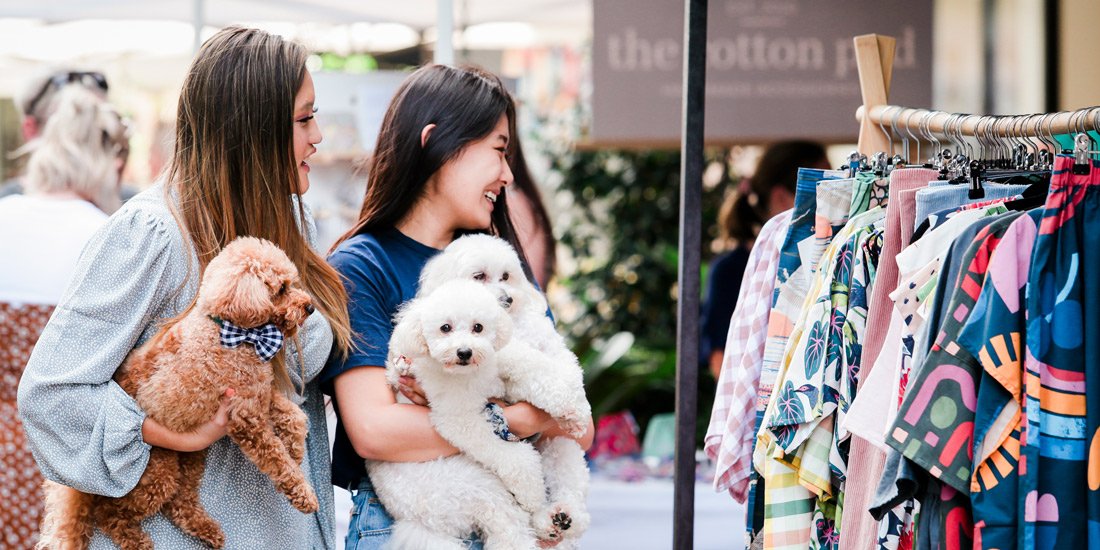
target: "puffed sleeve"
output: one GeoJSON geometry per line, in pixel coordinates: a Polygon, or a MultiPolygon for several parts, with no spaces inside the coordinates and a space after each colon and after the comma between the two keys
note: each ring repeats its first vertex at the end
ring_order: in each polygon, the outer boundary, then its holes
{"type": "Polygon", "coordinates": [[[37,343],[18,386],[18,406],[30,447],[45,477],[86,492],[116,497],[126,494],[136,485],[147,464],[150,447],[142,439],[141,428],[145,415],[134,400],[111,378],[167,301],[183,280],[172,280],[170,262],[172,253],[178,253],[178,230],[167,221],[137,209],[125,209],[113,216],[85,247],[70,284],[37,343]]]}

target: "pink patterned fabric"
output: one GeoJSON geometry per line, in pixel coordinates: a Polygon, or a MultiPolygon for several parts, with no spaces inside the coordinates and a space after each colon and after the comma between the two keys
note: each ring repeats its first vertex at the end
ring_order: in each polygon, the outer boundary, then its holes
{"type": "Polygon", "coordinates": [[[714,486],[716,492],[727,490],[736,501],[743,503],[747,498],[755,437],[752,421],[755,417],[757,390],[761,370],[778,264],[779,250],[791,219],[791,210],[770,219],[763,227],[749,257],[740,291],[730,325],[710,423],[704,441],[704,448],[709,458],[717,463],[714,486]]]}
{"type": "MultiPolygon", "coordinates": [[[[904,248],[912,234],[913,226],[911,218],[907,227],[902,218],[915,216],[915,190],[924,187],[938,176],[937,171],[921,168],[895,169],[890,178],[888,195],[887,222],[877,275],[869,305],[866,335],[861,363],[864,369],[860,373],[860,389],[872,371],[885,339],[893,303],[888,296],[896,287],[899,274],[895,256],[904,248]]],[[[840,550],[869,550],[877,544],[878,523],[867,511],[883,468],[885,454],[878,447],[853,434],[851,441],[840,541],[840,550]]]]}
{"type": "Polygon", "coordinates": [[[641,450],[638,438],[639,427],[632,414],[626,410],[606,414],[599,418],[592,447],[588,453],[591,458],[600,458],[609,459],[618,457],[639,454],[641,450]]]}

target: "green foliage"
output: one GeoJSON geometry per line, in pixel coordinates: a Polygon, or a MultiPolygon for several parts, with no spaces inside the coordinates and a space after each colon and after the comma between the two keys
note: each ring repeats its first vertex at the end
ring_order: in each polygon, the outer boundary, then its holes
{"type": "MultiPolygon", "coordinates": [[[[576,302],[564,324],[570,342],[585,367],[587,391],[596,415],[627,408],[633,412],[643,429],[654,414],[674,410],[680,176],[680,154],[674,151],[572,151],[553,157],[551,168],[562,177],[558,189],[573,200],[564,216],[558,241],[571,253],[575,269],[562,274],[561,281],[576,302]]],[[[704,188],[702,212],[690,217],[688,223],[702,223],[705,241],[712,234],[729,171],[722,169],[718,184],[704,188]]],[[[699,434],[705,433],[716,385],[704,364],[700,365],[699,434]]],[[[707,157],[724,168],[726,151],[715,151],[707,157]]],[[[704,241],[704,264],[710,258],[704,241]]]]}
{"type": "Polygon", "coordinates": [[[377,71],[379,68],[377,60],[369,54],[363,53],[355,53],[348,55],[342,55],[330,52],[320,53],[321,63],[321,69],[326,71],[354,73],[363,73],[377,71]]]}

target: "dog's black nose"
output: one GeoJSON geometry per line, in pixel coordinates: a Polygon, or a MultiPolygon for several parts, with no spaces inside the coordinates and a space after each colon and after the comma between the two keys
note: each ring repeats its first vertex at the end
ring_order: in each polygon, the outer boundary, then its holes
{"type": "Polygon", "coordinates": [[[305,307],[305,311],[307,315],[311,315],[315,310],[314,306],[311,304],[307,304],[305,307]]]}
{"type": "Polygon", "coordinates": [[[472,350],[468,348],[462,348],[457,351],[457,356],[462,363],[468,362],[471,358],[473,354],[472,350]]]}
{"type": "Polygon", "coordinates": [[[512,297],[504,293],[499,299],[500,303],[504,308],[508,308],[512,305],[513,301],[512,297]]]}

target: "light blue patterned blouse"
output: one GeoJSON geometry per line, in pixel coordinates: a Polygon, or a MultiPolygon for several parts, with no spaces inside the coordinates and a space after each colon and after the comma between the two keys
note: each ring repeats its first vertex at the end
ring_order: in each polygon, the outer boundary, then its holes
{"type": "MultiPolygon", "coordinates": [[[[111,378],[129,352],[156,332],[159,322],[179,314],[197,292],[197,260],[166,205],[162,183],[129,200],[86,245],[71,282],[37,344],[19,385],[18,406],[34,456],[46,478],[92,493],[119,497],[134,487],[145,469],[150,447],[140,437],[144,415],[135,402],[111,378]]],[[[330,480],[330,459],[322,394],[315,383],[307,383],[301,405],[310,423],[303,469],[317,493],[321,508],[313,515],[301,514],[288,502],[227,437],[209,447],[200,493],[202,504],[225,530],[228,549],[334,549],[333,492],[330,480]]],[[[306,381],[310,381],[321,371],[332,345],[331,328],[318,311],[307,320],[300,337],[306,381]]],[[[142,523],[158,548],[199,550],[205,547],[159,515],[142,523]]],[[[287,365],[297,387],[302,388],[296,352],[287,349],[287,365]]],[[[90,547],[97,550],[116,547],[98,531],[90,547]]],[[[307,211],[307,237],[314,244],[314,225],[307,211]]]]}

